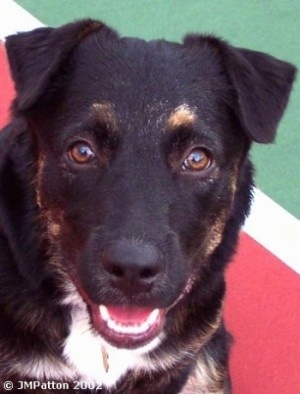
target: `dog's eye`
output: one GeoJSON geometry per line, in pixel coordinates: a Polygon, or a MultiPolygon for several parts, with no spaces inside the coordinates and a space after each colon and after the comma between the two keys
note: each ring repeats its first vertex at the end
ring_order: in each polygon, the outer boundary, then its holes
{"type": "Polygon", "coordinates": [[[73,161],[79,164],[87,164],[92,162],[95,158],[95,154],[89,145],[85,142],[78,142],[74,144],[73,144],[68,153],[69,158],[73,161]]]}
{"type": "Polygon", "coordinates": [[[207,150],[203,148],[195,148],[191,151],[190,151],[188,155],[183,162],[182,166],[182,170],[186,170],[199,172],[204,170],[210,167],[212,163],[212,161],[211,156],[207,150]]]}

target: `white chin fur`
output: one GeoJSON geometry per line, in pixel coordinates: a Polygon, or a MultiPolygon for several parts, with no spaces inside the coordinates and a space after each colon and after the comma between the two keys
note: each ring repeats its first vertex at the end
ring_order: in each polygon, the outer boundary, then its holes
{"type": "MultiPolygon", "coordinates": [[[[102,385],[108,388],[115,386],[118,381],[128,370],[149,369],[149,361],[146,354],[159,345],[163,337],[163,333],[145,346],[133,350],[116,348],[107,343],[104,339],[93,330],[90,323],[90,318],[86,307],[83,301],[77,298],[76,307],[73,303],[72,316],[72,320],[70,328],[70,333],[65,342],[63,353],[70,368],[74,369],[79,380],[92,382],[98,385],[102,385]],[[108,370],[103,359],[103,348],[108,357],[108,370]]],[[[155,317],[153,312],[152,320],[155,317]]]]}

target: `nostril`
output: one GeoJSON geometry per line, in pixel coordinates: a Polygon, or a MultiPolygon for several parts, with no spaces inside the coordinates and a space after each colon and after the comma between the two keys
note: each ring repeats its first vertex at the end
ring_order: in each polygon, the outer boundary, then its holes
{"type": "Polygon", "coordinates": [[[106,254],[103,258],[103,266],[106,272],[114,277],[118,278],[122,278],[125,274],[125,268],[124,266],[113,259],[108,255],[106,254]]]}
{"type": "Polygon", "coordinates": [[[108,263],[110,264],[105,264],[105,268],[108,273],[117,278],[123,278],[121,277],[131,276],[129,272],[127,274],[126,269],[127,267],[131,272],[136,271],[135,273],[137,277],[137,279],[143,280],[151,279],[157,275],[159,271],[154,268],[150,267],[141,268],[140,270],[138,269],[135,270],[134,264],[131,263],[130,266],[123,267],[116,263],[108,263]]]}
{"type": "Polygon", "coordinates": [[[124,270],[119,265],[115,264],[111,264],[110,267],[109,271],[108,269],[107,271],[114,276],[120,278],[124,276],[124,270]]]}
{"type": "Polygon", "coordinates": [[[155,277],[158,273],[158,270],[151,268],[145,267],[147,268],[142,269],[140,273],[140,279],[151,279],[155,277]]]}

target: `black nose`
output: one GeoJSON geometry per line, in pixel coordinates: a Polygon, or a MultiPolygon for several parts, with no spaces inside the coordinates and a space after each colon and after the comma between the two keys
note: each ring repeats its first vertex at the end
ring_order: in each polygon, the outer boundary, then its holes
{"type": "Polygon", "coordinates": [[[148,243],[140,243],[123,240],[112,244],[104,251],[102,263],[104,268],[109,275],[113,285],[128,294],[135,294],[144,291],[149,291],[153,285],[153,282],[160,272],[161,268],[160,261],[160,254],[158,248],[148,243]]]}

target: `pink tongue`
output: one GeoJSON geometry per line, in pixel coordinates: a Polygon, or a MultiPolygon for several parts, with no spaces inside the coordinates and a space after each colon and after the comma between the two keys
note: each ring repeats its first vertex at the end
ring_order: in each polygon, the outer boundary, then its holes
{"type": "Polygon", "coordinates": [[[145,321],[153,310],[154,309],[147,308],[143,308],[123,306],[107,306],[107,310],[110,317],[117,322],[125,324],[140,324],[145,321]]]}

